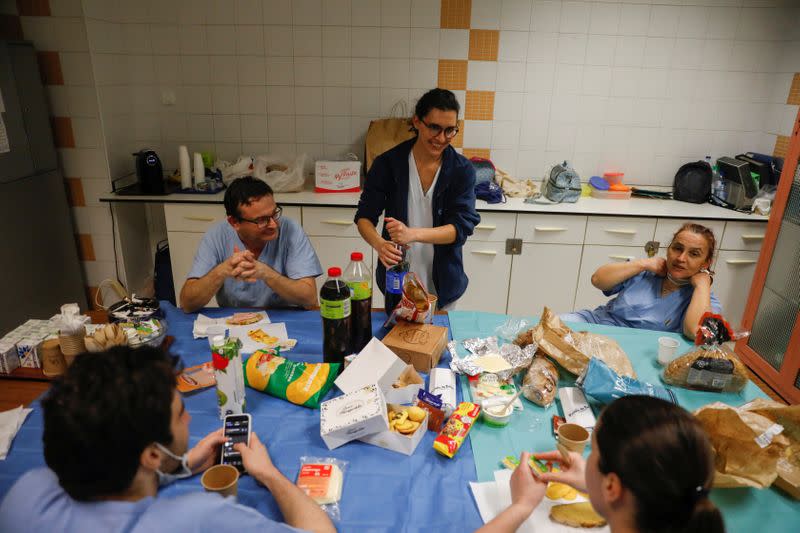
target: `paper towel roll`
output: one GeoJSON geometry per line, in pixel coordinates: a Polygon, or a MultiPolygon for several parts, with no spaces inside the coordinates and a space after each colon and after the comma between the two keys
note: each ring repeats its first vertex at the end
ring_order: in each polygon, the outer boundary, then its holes
{"type": "Polygon", "coordinates": [[[194,185],[201,183],[205,181],[205,171],[201,153],[194,152],[193,156],[194,162],[194,185]]]}
{"type": "Polygon", "coordinates": [[[186,146],[179,146],[179,161],[181,177],[181,185],[182,189],[187,189],[192,187],[192,180],[191,163],[188,150],[186,146]]]}

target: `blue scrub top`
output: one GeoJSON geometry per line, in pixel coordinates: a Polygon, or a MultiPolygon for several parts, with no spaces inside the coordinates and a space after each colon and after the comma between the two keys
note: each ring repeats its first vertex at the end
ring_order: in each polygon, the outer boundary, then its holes
{"type": "MultiPolygon", "coordinates": [[[[292,279],[318,276],[322,274],[321,266],[315,251],[306,234],[298,223],[288,218],[280,218],[278,238],[267,242],[258,259],[272,268],[282,275],[292,279]]],[[[202,277],[233,254],[234,245],[241,251],[247,248],[228,221],[221,221],[210,229],[204,236],[199,246],[187,279],[202,277]]],[[[215,296],[220,307],[285,307],[290,305],[262,281],[250,282],[228,278],[215,296]]]]}
{"type": "MultiPolygon", "coordinates": [[[[582,322],[681,333],[683,329],[683,320],[693,293],[693,287],[689,284],[661,297],[662,278],[648,271],[632,277],[609,290],[602,292],[607,296],[618,295],[605,304],[593,310],[588,309],[560,315],[561,320],[569,322],[582,322]]],[[[721,313],[720,301],[711,292],[711,309],[716,313],[721,313]]]]}

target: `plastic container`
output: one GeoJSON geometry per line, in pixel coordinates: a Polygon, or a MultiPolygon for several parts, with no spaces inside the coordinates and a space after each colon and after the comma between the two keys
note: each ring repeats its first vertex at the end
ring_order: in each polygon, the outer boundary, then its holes
{"type": "Polygon", "coordinates": [[[624,177],[624,173],[620,172],[607,172],[603,174],[603,178],[610,184],[622,183],[624,177]]]}
{"type": "Polygon", "coordinates": [[[350,353],[351,344],[351,290],[341,278],[341,268],[331,266],[328,270],[328,278],[323,285],[320,294],[320,312],[323,324],[323,363],[340,363],[340,370],[343,366],[344,357],[350,353]]]}
{"type": "Polygon", "coordinates": [[[370,270],[363,261],[363,254],[359,252],[351,252],[351,261],[346,270],[343,277],[351,292],[351,313],[352,318],[351,343],[351,353],[359,353],[372,338],[372,318],[371,314],[372,302],[372,279],[370,270]]]}
{"type": "Polygon", "coordinates": [[[481,409],[485,424],[496,427],[505,427],[510,421],[514,412],[514,406],[507,406],[500,404],[502,405],[489,405],[481,409]]]}
{"type": "Polygon", "coordinates": [[[632,195],[632,190],[624,191],[601,191],[593,188],[591,195],[593,198],[602,199],[614,199],[619,200],[630,199],[632,195]]]}

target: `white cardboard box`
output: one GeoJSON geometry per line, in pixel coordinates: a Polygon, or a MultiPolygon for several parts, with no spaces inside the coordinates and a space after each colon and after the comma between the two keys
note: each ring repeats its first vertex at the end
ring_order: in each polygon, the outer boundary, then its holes
{"type": "MultiPolygon", "coordinates": [[[[360,441],[400,453],[407,455],[412,455],[424,436],[427,430],[428,420],[428,412],[426,411],[425,419],[421,422],[419,427],[412,435],[406,435],[393,431],[389,429],[360,438],[360,441]]],[[[403,406],[390,404],[386,407],[401,410],[403,406]]]]}
{"type": "Polygon", "coordinates": [[[413,366],[409,364],[397,379],[409,384],[405,387],[399,388],[392,386],[387,390],[383,390],[384,395],[387,403],[394,404],[415,404],[418,392],[424,385],[424,380],[417,372],[413,366]]]}
{"type": "Polygon", "coordinates": [[[371,384],[351,392],[324,402],[320,405],[320,435],[330,450],[349,442],[371,434],[388,430],[389,426],[387,408],[385,400],[377,385],[371,384]]]}
{"type": "Polygon", "coordinates": [[[360,185],[361,161],[321,161],[317,160],[315,164],[315,192],[356,192],[360,191],[360,185]]]}
{"type": "Polygon", "coordinates": [[[377,384],[381,391],[385,394],[393,388],[392,386],[408,366],[377,338],[372,338],[369,342],[333,383],[344,393],[349,393],[362,388],[370,384],[377,384]]]}

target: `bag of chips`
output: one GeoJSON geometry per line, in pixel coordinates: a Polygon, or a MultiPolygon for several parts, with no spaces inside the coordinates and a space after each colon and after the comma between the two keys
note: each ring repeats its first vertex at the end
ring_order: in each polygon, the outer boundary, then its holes
{"type": "Polygon", "coordinates": [[[315,409],[319,407],[321,401],[333,385],[339,369],[340,363],[308,363],[291,361],[279,355],[279,348],[267,350],[259,350],[253,353],[245,364],[245,382],[247,386],[275,397],[283,399],[295,404],[315,409]]]}

